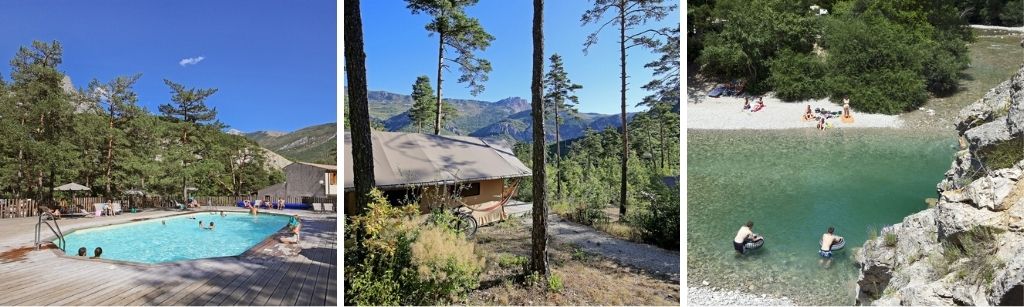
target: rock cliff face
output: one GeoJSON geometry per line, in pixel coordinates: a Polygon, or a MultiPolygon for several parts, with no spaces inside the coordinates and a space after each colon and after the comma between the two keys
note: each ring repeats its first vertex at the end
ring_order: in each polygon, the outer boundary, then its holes
{"type": "Polygon", "coordinates": [[[876,239],[870,240],[854,255],[860,270],[857,304],[885,305],[1024,305],[1024,65],[1012,78],[989,91],[983,98],[962,110],[955,122],[961,139],[961,147],[945,177],[936,187],[940,196],[936,206],[906,217],[901,223],[884,228],[876,239]]]}

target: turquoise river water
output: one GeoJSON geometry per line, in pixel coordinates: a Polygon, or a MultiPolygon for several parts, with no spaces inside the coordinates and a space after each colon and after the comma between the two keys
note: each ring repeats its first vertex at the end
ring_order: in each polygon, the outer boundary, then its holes
{"type": "Polygon", "coordinates": [[[853,251],[867,241],[869,230],[900,222],[905,216],[926,208],[925,198],[936,197],[935,185],[950,166],[956,143],[955,136],[949,134],[899,131],[888,129],[832,130],[824,133],[809,129],[773,131],[688,131],[687,262],[689,285],[696,286],[707,280],[711,287],[789,297],[799,304],[846,305],[854,303],[857,270],[852,260],[853,251]],[[736,232],[748,219],[755,222],[754,231],[766,237],[765,247],[744,256],[737,255],[730,244],[736,232]],[[846,248],[836,253],[830,262],[824,262],[817,253],[819,236],[830,226],[835,226],[837,234],[848,239],[846,248]]]}

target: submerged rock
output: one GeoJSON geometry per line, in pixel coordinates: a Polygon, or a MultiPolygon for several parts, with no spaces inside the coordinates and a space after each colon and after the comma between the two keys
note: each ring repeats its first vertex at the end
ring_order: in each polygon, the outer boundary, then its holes
{"type": "MultiPolygon", "coordinates": [[[[990,169],[985,166],[986,157],[977,153],[989,154],[995,146],[1024,137],[1024,65],[1012,78],[989,91],[983,98],[962,110],[955,121],[962,140],[962,150],[956,154],[949,170],[937,185],[938,200],[935,206],[906,217],[902,222],[884,229],[878,238],[868,241],[856,253],[854,258],[860,270],[857,286],[857,304],[894,305],[1024,305],[1024,157],[1008,157],[1015,162],[1009,167],[990,169]]],[[[1005,151],[999,159],[1007,159],[1005,151]]]]}

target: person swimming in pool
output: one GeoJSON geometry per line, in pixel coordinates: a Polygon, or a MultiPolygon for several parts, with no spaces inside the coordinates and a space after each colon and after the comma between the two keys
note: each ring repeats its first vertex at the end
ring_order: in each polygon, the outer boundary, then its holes
{"type": "Polygon", "coordinates": [[[87,252],[87,251],[86,247],[80,247],[78,250],[78,256],[81,257],[85,257],[87,252]]]}
{"type": "Polygon", "coordinates": [[[162,225],[166,226],[166,221],[165,220],[161,220],[162,225]]]}
{"type": "Polygon", "coordinates": [[[221,217],[225,217],[226,215],[224,211],[222,210],[220,210],[220,215],[221,217]]]}
{"type": "Polygon", "coordinates": [[[204,225],[203,221],[200,220],[198,226],[199,224],[199,228],[201,229],[204,229],[205,228],[204,225]]]}
{"type": "Polygon", "coordinates": [[[738,253],[742,254],[746,252],[746,244],[753,242],[761,241],[764,239],[755,233],[753,233],[752,228],[754,224],[753,222],[748,220],[739,230],[734,240],[734,248],[738,253]]]}
{"type": "Polygon", "coordinates": [[[90,258],[96,259],[100,258],[103,251],[104,250],[100,247],[96,247],[94,250],[94,256],[90,258]]]}
{"type": "Polygon", "coordinates": [[[209,224],[209,226],[204,229],[211,230],[215,230],[215,226],[214,222],[211,221],[209,224]]]}
{"type": "Polygon", "coordinates": [[[830,226],[827,230],[827,232],[822,235],[820,248],[819,255],[826,258],[832,258],[832,245],[842,242],[844,238],[840,236],[834,235],[834,227],[830,226]]]}

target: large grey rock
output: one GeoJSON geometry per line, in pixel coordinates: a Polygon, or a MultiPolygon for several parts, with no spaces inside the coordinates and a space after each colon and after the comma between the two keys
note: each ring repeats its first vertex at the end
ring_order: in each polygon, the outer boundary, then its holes
{"type": "MultiPolygon", "coordinates": [[[[1003,202],[1014,187],[1016,178],[1020,178],[1018,171],[1013,180],[1005,177],[994,177],[986,176],[974,181],[966,187],[965,193],[978,208],[983,208],[995,211],[1001,211],[1006,209],[1010,205],[1003,202]]],[[[1013,177],[1013,174],[1008,175],[1013,177]]]]}
{"type": "Polygon", "coordinates": [[[1012,136],[1006,123],[1006,117],[1002,117],[995,120],[983,124],[966,131],[964,134],[974,149],[986,147],[1010,140],[1012,136]]]}
{"type": "Polygon", "coordinates": [[[985,226],[1005,229],[1006,225],[1006,218],[1004,214],[987,210],[980,210],[967,204],[959,203],[939,203],[935,208],[938,236],[943,239],[947,238],[955,234],[963,232],[979,226],[985,226]]]}

